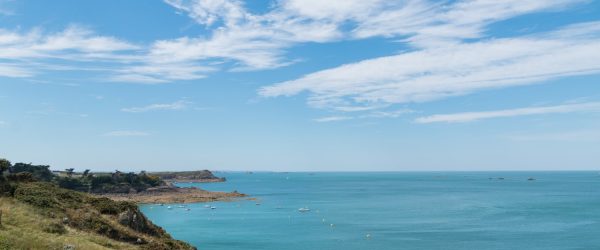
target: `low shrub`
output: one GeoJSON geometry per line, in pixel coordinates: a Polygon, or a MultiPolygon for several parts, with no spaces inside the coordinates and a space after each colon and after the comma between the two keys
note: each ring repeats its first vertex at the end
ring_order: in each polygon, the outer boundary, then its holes
{"type": "Polygon", "coordinates": [[[52,223],[44,227],[43,231],[48,233],[59,234],[65,234],[67,231],[63,224],[57,223],[52,223]]]}

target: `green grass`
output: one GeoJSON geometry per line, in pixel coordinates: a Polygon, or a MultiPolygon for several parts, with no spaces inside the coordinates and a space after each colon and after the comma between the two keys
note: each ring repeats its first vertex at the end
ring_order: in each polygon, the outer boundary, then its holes
{"type": "Polygon", "coordinates": [[[153,224],[142,214],[134,203],[128,202],[118,202],[105,198],[98,198],[88,194],[60,188],[50,182],[22,182],[13,184],[15,188],[13,195],[8,197],[0,197],[0,210],[2,210],[2,227],[0,231],[0,249],[64,249],[68,244],[78,249],[150,249],[154,250],[169,249],[195,249],[186,243],[172,239],[163,229],[153,224]]]}
{"type": "Polygon", "coordinates": [[[38,210],[32,206],[17,201],[11,198],[4,197],[0,199],[0,210],[2,210],[2,229],[0,229],[0,249],[58,249],[62,250],[67,245],[71,245],[78,249],[141,249],[137,246],[113,240],[103,236],[75,229],[68,226],[64,226],[65,232],[61,234],[57,232],[50,232],[49,228],[58,225],[62,225],[62,218],[53,218],[40,214],[38,210]]]}

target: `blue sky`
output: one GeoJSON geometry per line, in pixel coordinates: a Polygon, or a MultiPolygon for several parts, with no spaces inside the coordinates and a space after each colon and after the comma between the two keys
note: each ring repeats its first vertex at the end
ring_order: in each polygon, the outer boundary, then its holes
{"type": "Polygon", "coordinates": [[[307,171],[494,170],[552,170],[599,169],[600,141],[600,1],[564,0],[550,1],[528,0],[486,1],[482,0],[424,1],[345,0],[341,1],[293,0],[251,1],[215,0],[115,1],[100,0],[78,1],[0,0],[0,156],[16,161],[50,164],[57,169],[69,168],[103,170],[185,170],[189,169],[307,171]]]}

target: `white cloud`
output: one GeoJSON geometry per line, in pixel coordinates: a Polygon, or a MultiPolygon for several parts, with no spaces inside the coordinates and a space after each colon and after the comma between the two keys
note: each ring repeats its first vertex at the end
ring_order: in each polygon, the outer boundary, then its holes
{"type": "Polygon", "coordinates": [[[0,63],[0,76],[3,76],[15,78],[21,78],[30,77],[34,75],[34,71],[33,73],[32,71],[16,65],[6,64],[4,64],[0,63]]]}
{"type": "MultiPolygon", "coordinates": [[[[226,70],[230,71],[271,69],[292,64],[302,59],[288,57],[287,50],[299,44],[310,43],[323,43],[379,37],[383,37],[406,43],[414,49],[424,49],[413,53],[422,53],[426,56],[432,53],[450,53],[455,45],[461,50],[465,39],[484,38],[487,26],[492,23],[525,14],[564,8],[585,0],[558,0],[554,1],[520,0],[495,1],[479,0],[460,0],[455,2],[418,0],[398,1],[370,0],[346,0],[330,1],[308,0],[277,0],[264,12],[252,14],[241,0],[164,0],[180,13],[186,14],[207,30],[203,35],[160,40],[144,45],[136,45],[114,37],[97,35],[87,29],[77,26],[70,27],[60,32],[48,34],[38,30],[19,32],[0,30],[0,76],[13,77],[32,77],[45,71],[66,70],[85,70],[103,72],[110,81],[158,84],[181,80],[199,79],[216,70],[226,70]],[[103,63],[103,68],[92,67],[92,63],[103,63]],[[65,67],[76,62],[78,67],[65,67]]],[[[329,99],[327,94],[322,96],[330,102],[335,100],[341,107],[345,102],[334,92],[329,99]]],[[[357,86],[365,91],[372,91],[370,86],[357,86]]],[[[381,79],[375,79],[373,85],[381,84],[381,79]]],[[[399,59],[398,63],[405,63],[406,59],[399,59]]],[[[386,105],[388,100],[377,104],[386,105]]]]}
{"type": "Polygon", "coordinates": [[[16,60],[21,59],[46,58],[61,58],[72,59],[76,57],[91,58],[97,57],[100,58],[111,54],[104,54],[121,51],[128,51],[140,48],[137,46],[113,37],[100,36],[96,35],[88,29],[78,26],[71,26],[66,29],[58,33],[44,34],[38,28],[26,33],[22,33],[0,29],[0,59],[12,59],[16,60]]]}
{"type": "Polygon", "coordinates": [[[349,116],[327,116],[329,117],[325,117],[314,119],[315,122],[328,122],[341,121],[353,119],[353,117],[349,116]]]}
{"type": "MultiPolygon", "coordinates": [[[[381,111],[372,111],[368,113],[362,115],[352,116],[329,116],[315,119],[312,121],[321,122],[329,122],[349,120],[356,119],[369,119],[392,118],[397,118],[401,116],[407,114],[415,112],[409,109],[399,109],[401,110],[381,111]]],[[[351,110],[351,112],[358,111],[365,111],[365,109],[359,109],[355,110],[351,110]]]]}
{"type": "Polygon", "coordinates": [[[420,47],[458,41],[482,36],[485,26],[493,22],[529,13],[564,7],[583,0],[559,0],[555,1],[515,0],[493,2],[482,0],[465,0],[454,3],[419,0],[399,1],[369,0],[347,0],[331,1],[309,0],[276,0],[267,12],[259,14],[252,13],[245,8],[243,0],[164,0],[168,4],[186,14],[213,32],[207,37],[186,37],[156,42],[151,49],[151,62],[170,62],[191,64],[213,59],[221,59],[234,62],[232,70],[247,70],[270,69],[287,65],[296,61],[286,57],[286,50],[296,44],[311,42],[321,43],[345,40],[363,39],[378,36],[403,38],[405,42],[420,47]]]}
{"type": "Polygon", "coordinates": [[[150,56],[153,62],[174,63],[201,63],[208,60],[221,59],[234,62],[232,70],[252,70],[277,68],[291,63],[295,60],[287,60],[283,55],[286,48],[298,43],[331,41],[342,36],[336,24],[314,20],[306,17],[295,15],[281,8],[276,8],[262,15],[256,15],[248,12],[240,1],[224,0],[199,0],[195,1],[167,0],[165,2],[186,13],[200,24],[208,27],[217,26],[209,37],[184,37],[176,39],[157,41],[150,50],[150,56]]]}
{"type": "Polygon", "coordinates": [[[446,122],[450,123],[455,122],[470,122],[485,119],[508,117],[523,116],[533,115],[550,114],[570,113],[577,112],[600,112],[600,102],[589,102],[587,103],[569,104],[553,106],[535,107],[491,111],[475,112],[469,112],[449,114],[440,114],[422,117],[416,119],[415,122],[420,123],[425,123],[446,122]]]}
{"type": "Polygon", "coordinates": [[[551,10],[561,9],[576,3],[585,2],[581,0],[534,1],[512,0],[498,1],[478,0],[464,0],[450,4],[446,2],[408,1],[390,5],[400,5],[400,8],[386,8],[379,12],[360,21],[353,35],[360,38],[376,36],[408,36],[406,41],[418,47],[432,47],[459,42],[463,39],[478,38],[484,35],[486,25],[495,22],[530,13],[551,10]]]}
{"type": "Polygon", "coordinates": [[[165,2],[182,11],[188,12],[191,17],[202,24],[209,26],[213,25],[216,21],[223,21],[229,26],[235,25],[236,20],[244,19],[248,15],[244,9],[241,1],[233,0],[204,0],[200,1],[182,0],[165,0],[165,2]]]}
{"type": "Polygon", "coordinates": [[[140,47],[113,37],[95,35],[91,30],[78,26],[71,26],[62,31],[54,33],[45,33],[38,29],[34,29],[28,32],[19,32],[0,29],[0,76],[11,77],[32,77],[44,71],[89,70],[110,72],[114,67],[119,67],[126,63],[130,63],[136,56],[127,53],[132,53],[140,48],[140,47]],[[110,68],[100,69],[92,67],[90,63],[97,63],[102,62],[111,64],[110,68]],[[72,67],[73,63],[77,63],[77,67],[72,67]]]}
{"type": "Polygon", "coordinates": [[[463,43],[418,50],[397,55],[367,60],[313,73],[295,80],[283,82],[262,88],[259,92],[262,96],[269,97],[294,95],[306,91],[310,93],[309,104],[318,107],[335,108],[340,106],[359,105],[374,103],[392,104],[429,101],[450,96],[462,95],[481,90],[487,89],[538,83],[560,77],[600,73],[600,22],[592,22],[567,27],[554,32],[516,38],[492,39],[469,43],[463,43]]]}
{"type": "Polygon", "coordinates": [[[399,109],[401,110],[387,111],[374,111],[362,116],[364,118],[397,118],[403,115],[412,113],[415,111],[408,109],[399,109]]]}
{"type": "Polygon", "coordinates": [[[103,134],[103,136],[114,137],[136,137],[149,136],[150,134],[146,132],[141,131],[129,130],[120,130],[118,131],[113,131],[103,134]]]}
{"type": "Polygon", "coordinates": [[[124,108],[120,110],[124,112],[137,113],[164,110],[181,110],[187,108],[189,102],[181,100],[172,103],[164,104],[152,104],[147,106],[141,107],[124,108]]]}
{"type": "Polygon", "coordinates": [[[529,133],[525,134],[510,135],[508,138],[515,141],[525,142],[546,141],[559,141],[568,142],[572,141],[576,142],[587,141],[600,141],[600,130],[578,130],[576,131],[572,131],[558,132],[539,134],[533,134],[529,133]]]}

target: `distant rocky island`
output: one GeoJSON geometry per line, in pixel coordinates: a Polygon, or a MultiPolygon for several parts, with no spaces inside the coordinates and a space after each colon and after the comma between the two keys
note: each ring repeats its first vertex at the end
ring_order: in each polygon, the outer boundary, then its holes
{"type": "Polygon", "coordinates": [[[214,175],[211,171],[207,170],[202,170],[200,171],[192,171],[170,172],[153,172],[150,174],[160,177],[163,181],[172,182],[223,182],[227,180],[222,177],[218,177],[214,175]]]}

